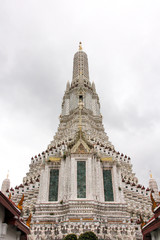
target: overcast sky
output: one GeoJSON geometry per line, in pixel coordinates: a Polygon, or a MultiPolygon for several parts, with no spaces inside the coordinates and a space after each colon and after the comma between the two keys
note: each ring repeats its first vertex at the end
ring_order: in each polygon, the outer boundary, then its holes
{"type": "Polygon", "coordinates": [[[62,101],[67,81],[72,79],[73,54],[78,50],[78,42],[82,41],[84,51],[88,54],[89,64],[90,80],[95,82],[96,87],[100,100],[104,126],[107,133],[116,150],[131,157],[133,168],[141,184],[148,186],[149,174],[150,169],[160,188],[160,64],[160,1],[146,0],[103,0],[83,0],[79,1],[73,0],[42,0],[4,0],[0,0],[0,155],[0,184],[10,170],[11,186],[19,185],[29,168],[31,158],[46,149],[57,130],[62,101]]]}

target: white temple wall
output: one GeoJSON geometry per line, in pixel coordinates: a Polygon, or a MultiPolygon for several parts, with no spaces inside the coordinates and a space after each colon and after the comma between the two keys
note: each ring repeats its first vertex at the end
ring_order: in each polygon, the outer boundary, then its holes
{"type": "Polygon", "coordinates": [[[85,105],[86,109],[88,109],[92,110],[92,97],[90,93],[86,92],[85,96],[85,100],[84,105],[85,103],[84,107],[85,105]]]}
{"type": "Polygon", "coordinates": [[[4,223],[5,213],[5,209],[1,204],[0,206],[0,240],[19,240],[20,238],[20,236],[21,232],[19,231],[17,231],[16,227],[12,227],[12,226],[6,223],[4,223]]]}
{"type": "Polygon", "coordinates": [[[70,96],[69,107],[69,111],[70,111],[78,107],[78,98],[75,92],[73,92],[70,96]]]}
{"type": "Polygon", "coordinates": [[[8,225],[7,231],[6,235],[4,239],[7,240],[20,240],[21,231],[20,233],[20,231],[16,231],[16,227],[15,229],[8,225]]]}
{"type": "Polygon", "coordinates": [[[123,185],[121,179],[121,168],[119,167],[117,167],[117,175],[118,189],[118,196],[119,202],[125,203],[123,202],[125,202],[124,198],[123,189],[123,185]]]}
{"type": "Polygon", "coordinates": [[[45,169],[44,169],[41,171],[40,184],[38,199],[38,202],[46,202],[48,201],[49,193],[49,185],[50,177],[50,173],[48,165],[45,165],[45,169]]]}
{"type": "Polygon", "coordinates": [[[98,163],[99,167],[99,193],[100,201],[104,202],[105,198],[104,200],[104,189],[103,174],[103,170],[102,165],[100,161],[98,161],[99,165],[98,163]]]}
{"type": "Polygon", "coordinates": [[[96,100],[96,115],[100,115],[100,108],[98,102],[96,100]]]}
{"type": "Polygon", "coordinates": [[[155,230],[157,231],[152,231],[151,234],[151,239],[154,240],[160,240],[160,229],[155,230]]]}
{"type": "Polygon", "coordinates": [[[114,200],[115,202],[119,202],[118,186],[117,177],[117,169],[115,164],[114,164],[111,170],[112,176],[112,183],[114,196],[114,200]]]}
{"type": "Polygon", "coordinates": [[[62,115],[69,115],[69,99],[67,99],[69,98],[65,99],[64,105],[62,111],[62,115]]]}
{"type": "Polygon", "coordinates": [[[92,99],[92,107],[93,115],[96,115],[97,111],[96,110],[96,99],[92,99]]]}
{"type": "Polygon", "coordinates": [[[101,166],[101,162],[100,161],[96,161],[96,166],[97,164],[96,171],[96,177],[97,175],[96,179],[97,177],[96,188],[96,200],[100,201],[104,201],[104,194],[103,179],[103,171],[101,166]]]}
{"type": "Polygon", "coordinates": [[[100,110],[99,105],[96,98],[92,99],[92,107],[93,115],[100,115],[100,110]]]}
{"type": "Polygon", "coordinates": [[[103,178],[103,173],[100,162],[96,162],[98,161],[92,159],[92,157],[84,158],[71,157],[70,162],[70,168],[68,169],[69,164],[66,161],[66,167],[64,167],[64,163],[63,162],[61,167],[60,174],[60,180],[59,184],[64,185],[62,186],[64,187],[60,189],[61,193],[59,193],[59,200],[65,199],[76,200],[80,198],[77,198],[77,161],[85,161],[86,163],[86,200],[95,200],[104,201],[104,197],[103,178]],[[68,189],[68,191],[64,190],[68,189]],[[62,183],[63,180],[63,184],[62,183]]]}

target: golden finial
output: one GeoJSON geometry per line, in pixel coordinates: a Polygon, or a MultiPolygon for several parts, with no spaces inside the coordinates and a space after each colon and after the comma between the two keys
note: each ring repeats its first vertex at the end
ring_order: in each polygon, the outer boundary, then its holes
{"type": "Polygon", "coordinates": [[[30,214],[26,222],[26,224],[30,229],[30,225],[32,214],[30,214]]]}
{"type": "Polygon", "coordinates": [[[23,208],[22,207],[24,199],[24,193],[20,201],[20,203],[19,201],[17,208],[18,206],[18,209],[22,211],[23,208]]]}
{"type": "Polygon", "coordinates": [[[9,199],[11,199],[11,193],[9,193],[9,199]]]}
{"type": "Polygon", "coordinates": [[[82,42],[79,42],[79,51],[83,50],[82,49],[82,42]]]}
{"type": "Polygon", "coordinates": [[[150,178],[152,178],[152,174],[150,169],[149,173],[150,171],[150,178]]]}

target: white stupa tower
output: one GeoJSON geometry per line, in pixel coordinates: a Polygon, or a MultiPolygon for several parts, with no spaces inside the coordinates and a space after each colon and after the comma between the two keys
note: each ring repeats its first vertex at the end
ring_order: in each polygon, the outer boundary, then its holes
{"type": "Polygon", "coordinates": [[[7,175],[7,178],[3,180],[1,188],[1,192],[4,194],[6,194],[6,192],[9,192],[10,186],[9,172],[7,175]]]}
{"type": "Polygon", "coordinates": [[[150,188],[153,194],[154,198],[156,202],[160,202],[160,197],[158,187],[156,180],[152,177],[152,174],[150,174],[149,184],[149,188],[150,188]]]}
{"type": "Polygon", "coordinates": [[[29,171],[23,179],[23,183],[11,190],[13,201],[18,202],[24,193],[24,199],[23,212],[25,217],[32,213],[32,225],[30,239],[63,239],[68,233],[74,233],[78,235],[89,230],[95,232],[99,239],[106,239],[110,240],[119,239],[123,239],[138,240],[142,239],[140,227],[137,223],[140,213],[144,220],[150,219],[151,212],[150,189],[144,187],[138,183],[138,180],[132,170],[131,158],[118,152],[109,140],[103,126],[99,98],[94,83],[90,81],[89,77],[88,60],[87,54],[83,51],[81,42],[77,53],[75,53],[73,64],[73,75],[71,83],[67,82],[66,90],[63,99],[59,126],[57,132],[45,151],[32,158],[29,171]]]}

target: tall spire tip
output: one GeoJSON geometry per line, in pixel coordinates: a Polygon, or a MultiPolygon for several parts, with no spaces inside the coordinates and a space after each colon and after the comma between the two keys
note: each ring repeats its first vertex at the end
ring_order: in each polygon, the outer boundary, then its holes
{"type": "Polygon", "coordinates": [[[82,42],[79,42],[79,51],[82,50],[82,42]]]}
{"type": "Polygon", "coordinates": [[[150,178],[152,178],[152,173],[150,169],[149,174],[150,172],[150,178]]]}

